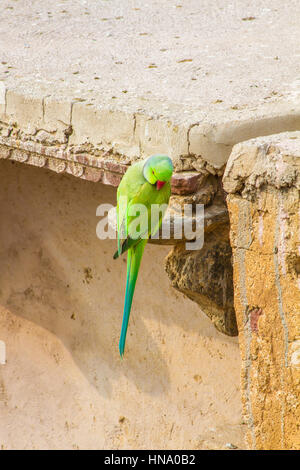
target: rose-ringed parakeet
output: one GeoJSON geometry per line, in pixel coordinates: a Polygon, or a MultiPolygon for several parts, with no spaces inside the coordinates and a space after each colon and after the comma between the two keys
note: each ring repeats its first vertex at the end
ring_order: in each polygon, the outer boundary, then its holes
{"type": "Polygon", "coordinates": [[[129,167],[122,180],[118,188],[117,195],[117,219],[118,241],[118,249],[114,256],[115,259],[128,250],[127,259],[127,277],[123,317],[119,347],[120,354],[123,358],[127,330],[133,296],[141,260],[145,246],[150,236],[155,234],[161,225],[163,215],[169,201],[171,190],[170,182],[173,170],[172,160],[168,157],[163,155],[154,155],[143,161],[138,162],[129,167]],[[151,220],[151,208],[154,204],[163,206],[158,218],[151,220]],[[140,226],[137,227],[137,217],[146,223],[146,231],[140,230],[141,233],[137,237],[137,230],[140,226]],[[132,210],[138,208],[139,212],[132,210]]]}

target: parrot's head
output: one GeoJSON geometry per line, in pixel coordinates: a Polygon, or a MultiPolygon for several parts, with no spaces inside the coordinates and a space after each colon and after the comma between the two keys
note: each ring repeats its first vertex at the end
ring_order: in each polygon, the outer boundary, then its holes
{"type": "Polygon", "coordinates": [[[171,160],[168,156],[164,155],[153,155],[147,159],[144,165],[143,170],[143,174],[146,180],[151,184],[156,186],[157,190],[159,190],[163,187],[165,183],[170,181],[172,176],[173,170],[173,165],[171,160]]]}

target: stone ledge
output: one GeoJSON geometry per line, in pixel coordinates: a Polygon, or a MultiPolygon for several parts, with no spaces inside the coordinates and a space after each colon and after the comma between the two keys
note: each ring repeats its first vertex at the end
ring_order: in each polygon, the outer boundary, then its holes
{"type": "Polygon", "coordinates": [[[219,111],[213,110],[211,114],[201,112],[188,118],[180,119],[176,116],[148,115],[137,108],[136,110],[110,108],[107,104],[97,105],[84,98],[72,98],[66,93],[67,98],[49,96],[49,91],[43,95],[42,88],[39,93],[10,88],[6,89],[4,83],[0,81],[0,137],[14,137],[20,142],[37,142],[53,148],[53,152],[67,148],[74,153],[88,153],[97,158],[106,152],[114,155],[129,163],[156,153],[168,154],[172,159],[176,172],[195,172],[221,176],[233,146],[242,141],[262,135],[268,135],[278,132],[298,130],[300,126],[300,110],[290,103],[264,103],[258,110],[244,109],[236,110],[230,109],[219,111]]]}
{"type": "MultiPolygon", "coordinates": [[[[128,164],[121,161],[116,157],[108,152],[103,152],[101,157],[95,157],[87,153],[73,153],[74,149],[64,148],[57,146],[48,146],[37,142],[27,141],[19,141],[16,139],[8,137],[0,137],[0,159],[7,159],[40,167],[47,168],[58,173],[66,173],[94,182],[101,182],[105,184],[117,187],[122,177],[128,168],[128,164]]],[[[195,192],[198,188],[201,175],[196,172],[181,172],[174,174],[171,182],[172,194],[179,195],[188,195],[195,192]]]]}
{"type": "Polygon", "coordinates": [[[216,329],[224,334],[231,336],[238,335],[233,299],[232,262],[231,264],[232,253],[228,237],[229,225],[220,223],[215,231],[205,231],[205,242],[203,247],[199,250],[191,251],[187,251],[183,243],[176,245],[166,258],[165,263],[165,269],[169,277],[172,286],[179,291],[198,304],[203,312],[210,318],[216,329]]]}
{"type": "Polygon", "coordinates": [[[261,186],[266,185],[273,186],[278,189],[293,186],[300,190],[300,173],[298,169],[300,164],[300,132],[289,132],[253,139],[236,145],[233,149],[227,164],[223,179],[224,190],[228,193],[240,193],[244,195],[253,193],[258,190],[261,186]]]}

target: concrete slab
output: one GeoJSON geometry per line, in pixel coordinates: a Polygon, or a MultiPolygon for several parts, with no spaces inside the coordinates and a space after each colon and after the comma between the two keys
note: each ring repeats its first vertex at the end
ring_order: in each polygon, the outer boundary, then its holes
{"type": "Polygon", "coordinates": [[[162,151],[170,154],[178,171],[198,169],[204,165],[208,171],[221,171],[235,143],[257,136],[295,130],[300,127],[300,92],[299,37],[300,4],[295,0],[285,3],[275,0],[245,2],[240,0],[229,3],[225,1],[171,0],[163,2],[156,0],[98,0],[26,1],[5,0],[1,7],[0,56],[0,79],[8,89],[16,90],[24,99],[18,98],[18,107],[6,92],[7,106],[0,105],[1,122],[6,109],[11,119],[24,117],[35,124],[40,122],[41,112],[53,121],[68,120],[70,102],[80,102],[74,108],[74,127],[70,142],[74,144],[90,142],[113,148],[131,159],[139,158],[153,152],[162,151]],[[53,100],[58,102],[56,115],[53,100]],[[111,122],[108,129],[102,122],[111,122]]]}

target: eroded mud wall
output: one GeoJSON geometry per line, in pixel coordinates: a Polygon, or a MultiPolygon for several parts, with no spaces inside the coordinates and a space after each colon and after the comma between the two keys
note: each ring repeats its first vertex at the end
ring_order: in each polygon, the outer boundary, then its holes
{"type": "Polygon", "coordinates": [[[239,337],[242,361],[242,391],[244,415],[248,425],[247,440],[250,447],[256,449],[300,449],[300,340],[300,267],[299,246],[300,132],[280,134],[251,140],[235,146],[227,165],[224,180],[225,189],[229,194],[227,198],[231,224],[231,238],[233,257],[235,307],[239,331],[239,337]]]}
{"type": "Polygon", "coordinates": [[[116,241],[99,241],[96,236],[96,207],[103,202],[115,202],[115,189],[101,185],[6,161],[0,164],[0,310],[0,339],[7,343],[7,364],[0,366],[0,445],[4,448],[190,448],[223,448],[228,441],[240,447],[244,445],[239,388],[240,363],[237,339],[228,337],[218,332],[197,305],[172,288],[163,267],[163,259],[168,254],[169,247],[148,246],[143,260],[131,317],[125,358],[121,361],[117,350],[122,316],[126,266],[124,260],[112,261],[116,241]]]}

